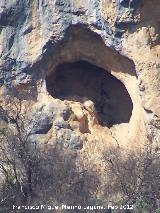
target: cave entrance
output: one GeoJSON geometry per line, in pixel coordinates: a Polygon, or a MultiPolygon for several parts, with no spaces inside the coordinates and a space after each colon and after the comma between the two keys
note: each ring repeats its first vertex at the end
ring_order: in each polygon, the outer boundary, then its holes
{"type": "Polygon", "coordinates": [[[73,63],[64,63],[60,65],[56,68],[55,72],[48,76],[46,80],[46,84],[48,92],[54,97],[62,100],[66,100],[71,97],[74,96],[86,97],[94,102],[96,112],[98,116],[98,120],[101,125],[110,127],[116,124],[127,123],[129,122],[132,112],[133,106],[132,101],[124,85],[120,81],[105,70],[101,68],[89,63],[85,61],[78,61],[73,63]]]}

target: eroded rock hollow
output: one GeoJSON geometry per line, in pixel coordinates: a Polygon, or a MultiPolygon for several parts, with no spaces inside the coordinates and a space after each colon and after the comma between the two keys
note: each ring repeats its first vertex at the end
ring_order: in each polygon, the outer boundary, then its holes
{"type": "Polygon", "coordinates": [[[129,123],[130,118],[132,113],[133,106],[132,101],[124,85],[107,71],[101,68],[91,64],[85,61],[79,61],[74,63],[65,63],[61,65],[56,68],[55,72],[48,76],[46,80],[47,89],[49,93],[54,98],[58,98],[62,100],[68,100],[72,101],[83,102],[87,100],[87,99],[93,101],[95,108],[95,114],[97,114],[99,123],[104,126],[112,127],[114,124],[129,123]]]}
{"type": "MultiPolygon", "coordinates": [[[[160,165],[159,159],[160,141],[160,29],[160,0],[119,0],[115,1],[107,0],[57,0],[53,1],[41,0],[34,1],[30,0],[0,0],[0,7],[0,159],[0,204],[0,212],[11,212],[7,205],[34,204],[42,203],[52,205],[70,204],[78,206],[118,204],[144,204],[145,208],[136,211],[143,212],[148,208],[148,212],[157,212],[160,201],[159,189],[160,165]]],[[[79,212],[76,208],[75,213],[79,212]]]]}

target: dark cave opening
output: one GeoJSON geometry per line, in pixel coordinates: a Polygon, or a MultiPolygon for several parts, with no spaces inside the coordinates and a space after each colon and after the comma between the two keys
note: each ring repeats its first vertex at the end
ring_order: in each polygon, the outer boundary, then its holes
{"type": "Polygon", "coordinates": [[[85,97],[94,102],[96,112],[98,116],[98,120],[101,125],[110,127],[116,124],[128,123],[132,114],[133,105],[130,97],[127,90],[121,81],[120,81],[108,72],[101,68],[89,63],[85,61],[79,61],[72,63],[64,63],[58,66],[54,72],[46,78],[46,83],[47,89],[49,93],[52,97],[57,98],[62,100],[66,100],[73,96],[85,97]]]}

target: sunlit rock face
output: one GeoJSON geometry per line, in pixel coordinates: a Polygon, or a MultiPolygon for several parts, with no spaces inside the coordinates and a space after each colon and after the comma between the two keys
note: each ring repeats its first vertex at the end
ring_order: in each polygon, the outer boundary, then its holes
{"type": "Polygon", "coordinates": [[[63,147],[63,151],[72,158],[77,165],[78,171],[88,170],[94,167],[94,171],[99,178],[100,186],[97,190],[98,195],[104,199],[102,186],[104,182],[105,163],[102,159],[103,153],[111,146],[120,146],[127,151],[137,150],[149,140],[156,144],[160,142],[160,58],[160,37],[159,32],[160,12],[160,5],[159,0],[150,1],[132,0],[119,0],[115,1],[107,0],[56,0],[52,1],[42,0],[37,1],[29,0],[0,0],[0,92],[2,103],[8,93],[21,99],[26,106],[31,108],[28,112],[30,117],[38,116],[39,126],[34,127],[33,133],[30,137],[30,141],[38,144],[44,152],[56,146],[63,147]],[[83,161],[83,169],[80,162],[83,161]]]}

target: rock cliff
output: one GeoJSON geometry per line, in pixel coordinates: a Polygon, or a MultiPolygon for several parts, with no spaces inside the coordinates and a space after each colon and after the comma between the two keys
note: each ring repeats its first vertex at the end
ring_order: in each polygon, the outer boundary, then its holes
{"type": "MultiPolygon", "coordinates": [[[[30,143],[37,143],[43,153],[58,146],[63,149],[63,155],[73,159],[79,174],[82,170],[94,172],[99,178],[99,184],[95,191],[91,188],[87,188],[100,199],[106,202],[110,199],[119,200],[119,195],[111,195],[105,200],[103,184],[108,183],[104,175],[107,170],[103,159],[104,152],[108,152],[111,147],[121,147],[125,153],[138,152],[145,147],[147,143],[152,143],[154,150],[159,150],[160,136],[160,35],[160,0],[49,0],[0,0],[0,83],[1,105],[4,109],[6,95],[21,100],[28,118],[38,119],[38,125],[33,126],[33,122],[26,122],[26,128],[32,128],[32,133],[29,138],[30,143]]],[[[89,175],[85,177],[82,190],[84,190],[87,181],[93,179],[89,175]]],[[[80,195],[76,195],[77,201],[82,202],[80,195]]]]}

